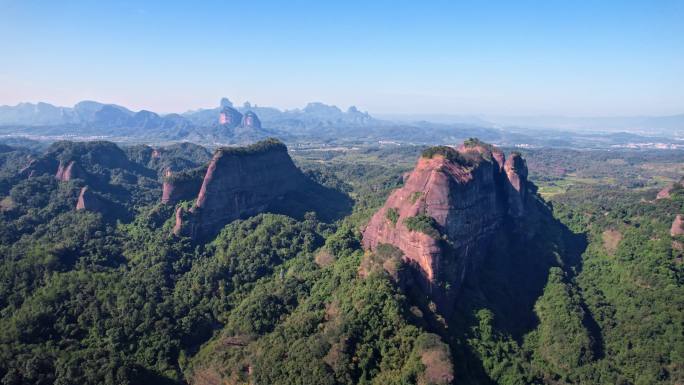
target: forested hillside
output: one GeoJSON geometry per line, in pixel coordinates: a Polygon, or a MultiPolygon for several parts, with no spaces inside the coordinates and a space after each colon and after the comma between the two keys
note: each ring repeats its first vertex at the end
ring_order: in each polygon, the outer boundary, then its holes
{"type": "Polygon", "coordinates": [[[413,168],[423,148],[362,149],[355,152],[290,152],[302,174],[341,207],[353,202],[352,210],[316,214],[317,202],[301,202],[297,213],[287,217],[279,209],[293,196],[290,191],[256,214],[241,217],[216,230],[217,236],[207,240],[173,234],[177,209],[193,207],[198,191],[178,202],[162,202],[162,189],[167,173],[205,172],[211,152],[194,145],[120,147],[104,142],[77,143],[59,142],[42,152],[9,147],[0,147],[0,378],[3,384],[231,384],[675,384],[684,382],[684,237],[670,232],[676,214],[684,214],[684,190],[675,187],[669,198],[655,200],[657,187],[674,178],[671,165],[684,162],[677,151],[660,158],[637,153],[611,154],[524,151],[530,170],[529,192],[535,213],[518,220],[515,231],[502,230],[482,253],[484,263],[470,275],[448,308],[417,287],[414,270],[391,245],[368,251],[362,247],[362,231],[392,191],[405,185],[405,173],[413,168]],[[596,156],[627,159],[625,167],[599,167],[596,156]],[[638,184],[623,182],[624,171],[640,175],[638,184]],[[85,187],[93,195],[80,207],[85,187]]]}

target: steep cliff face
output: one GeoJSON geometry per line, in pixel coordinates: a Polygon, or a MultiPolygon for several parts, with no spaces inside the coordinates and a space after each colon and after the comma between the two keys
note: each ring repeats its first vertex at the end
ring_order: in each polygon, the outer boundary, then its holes
{"type": "Polygon", "coordinates": [[[55,175],[55,178],[60,181],[69,181],[75,178],[79,178],[84,179],[86,175],[85,171],[73,160],[68,162],[60,161],[59,165],[55,175]]]}
{"type": "Polygon", "coordinates": [[[221,108],[219,115],[219,124],[224,125],[230,127],[235,127],[242,123],[243,116],[241,113],[232,107],[226,105],[221,108]]]}
{"type": "Polygon", "coordinates": [[[261,127],[261,122],[257,115],[254,112],[250,111],[246,111],[242,119],[241,126],[247,128],[251,128],[260,129],[261,127]]]}
{"type": "Polygon", "coordinates": [[[174,232],[200,239],[205,239],[215,234],[226,224],[236,219],[253,215],[262,212],[286,199],[288,195],[307,185],[307,179],[296,167],[289,156],[285,145],[275,140],[266,140],[247,147],[225,148],[217,150],[209,164],[195,203],[189,212],[177,211],[176,216],[177,222],[174,232]]]}
{"type": "Polygon", "coordinates": [[[507,159],[498,148],[476,141],[470,141],[456,149],[445,147],[435,147],[425,151],[406,180],[404,186],[391,194],[384,205],[372,218],[363,233],[363,246],[373,252],[380,244],[390,244],[402,250],[404,260],[415,267],[420,274],[424,288],[429,291],[439,287],[448,287],[451,292],[457,291],[467,271],[477,267],[487,243],[492,241],[498,229],[508,222],[514,225],[517,219],[525,215],[528,206],[527,169],[525,162],[519,154],[514,154],[507,159]]]}
{"type": "Polygon", "coordinates": [[[684,216],[680,214],[677,214],[671,226],[670,233],[672,237],[677,236],[684,235],[684,216]]]}
{"type": "Polygon", "coordinates": [[[203,181],[203,177],[206,172],[206,166],[175,173],[168,169],[164,175],[162,189],[162,197],[161,202],[164,204],[174,204],[180,201],[193,199],[198,193],[201,187],[203,181]]]}
{"type": "Polygon", "coordinates": [[[77,203],[76,210],[84,210],[98,212],[102,213],[107,211],[108,203],[104,201],[101,197],[89,190],[87,186],[81,188],[78,199],[77,203]]]}
{"type": "Polygon", "coordinates": [[[508,214],[515,218],[523,216],[525,212],[525,204],[527,197],[527,178],[528,172],[526,163],[519,153],[512,153],[510,157],[506,159],[504,168],[508,183],[505,183],[506,187],[506,194],[508,201],[508,214]]]}

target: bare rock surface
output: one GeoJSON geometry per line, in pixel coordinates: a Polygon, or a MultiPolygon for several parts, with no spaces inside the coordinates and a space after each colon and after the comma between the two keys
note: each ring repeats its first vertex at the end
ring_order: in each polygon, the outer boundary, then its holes
{"type": "Polygon", "coordinates": [[[390,244],[402,250],[404,261],[415,267],[423,277],[423,285],[429,290],[433,287],[445,284],[457,288],[466,272],[477,264],[480,252],[507,220],[513,222],[525,215],[528,200],[526,163],[519,154],[513,153],[507,160],[502,150],[479,141],[468,141],[456,149],[448,147],[434,147],[425,151],[406,180],[404,186],[394,191],[389,197],[382,208],[373,216],[363,232],[363,246],[372,252],[382,244],[390,244]]]}

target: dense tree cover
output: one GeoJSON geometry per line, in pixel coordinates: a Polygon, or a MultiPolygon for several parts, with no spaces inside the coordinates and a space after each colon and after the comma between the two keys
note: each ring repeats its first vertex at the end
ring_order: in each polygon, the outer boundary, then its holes
{"type": "Polygon", "coordinates": [[[468,160],[462,153],[458,151],[454,148],[450,146],[432,146],[434,147],[429,147],[422,151],[421,157],[430,159],[436,156],[441,156],[453,162],[463,165],[468,165],[468,160]]]}
{"type": "MultiPolygon", "coordinates": [[[[434,383],[446,383],[452,375],[449,350],[437,336],[424,332],[406,320],[406,301],[392,281],[381,270],[362,280],[356,273],[361,256],[358,233],[351,222],[338,229],[319,222],[312,212],[299,221],[281,215],[265,214],[229,224],[213,241],[205,245],[171,237],[173,207],[148,203],[139,197],[150,191],[142,184],[131,185],[143,194],[131,196],[129,209],[136,214],[131,221],[86,211],[73,211],[77,193],[84,181],[59,182],[50,174],[16,181],[7,196],[14,206],[2,212],[2,255],[0,291],[0,378],[6,384],[139,383],[182,383],[202,374],[203,352],[211,349],[224,335],[237,336],[236,347],[249,342],[242,354],[254,364],[254,378],[260,382],[297,383],[305,379],[308,383],[415,382],[418,377],[434,383]],[[324,269],[314,263],[314,255],[323,250],[339,261],[324,269]],[[275,368],[269,363],[285,354],[287,365],[275,368]]],[[[243,370],[239,362],[228,361],[221,371],[243,370]]],[[[72,153],[83,149],[65,144],[72,153]]],[[[103,167],[102,176],[113,170],[103,167]]]]}
{"type": "Polygon", "coordinates": [[[628,188],[632,189],[660,185],[663,179],[679,179],[684,171],[681,166],[684,161],[684,155],[683,151],[665,150],[582,150],[551,148],[541,148],[537,149],[527,149],[520,151],[526,160],[530,171],[530,178],[538,182],[562,182],[567,177],[571,177],[576,181],[589,185],[598,184],[611,184],[615,187],[628,188]]]}
{"type": "MultiPolygon", "coordinates": [[[[541,212],[508,227],[481,255],[477,273],[472,270],[453,306],[453,314],[446,314],[412,282],[399,250],[385,244],[372,254],[361,250],[359,230],[420,155],[420,147],[362,150],[355,153],[301,153],[296,160],[312,179],[354,197],[354,212],[342,221],[326,225],[313,212],[298,220],[281,215],[264,214],[230,223],[207,245],[171,236],[174,208],[157,204],[163,168],[193,169],[207,154],[191,145],[170,150],[176,158],[168,164],[151,157],[152,148],[128,148],[123,153],[134,166],[118,167],[98,160],[100,148],[61,143],[50,149],[69,159],[93,159],[87,171],[103,182],[101,195],[120,205],[126,216],[74,210],[79,189],[90,181],[57,182],[52,175],[16,178],[29,153],[0,148],[0,268],[0,378],[3,384],[75,384],[227,383],[330,384],[479,384],[483,383],[670,384],[684,381],[684,240],[668,234],[674,214],[684,213],[684,193],[675,190],[671,199],[653,201],[655,190],[604,187],[603,183],[572,185],[548,204],[540,201],[541,212]]],[[[584,159],[573,173],[583,170],[617,178],[620,172],[589,165],[595,159],[626,159],[631,173],[646,162],[659,167],[644,168],[644,176],[678,159],[674,152],[648,159],[633,154],[597,153],[589,155],[533,149],[559,165],[574,156],[584,159]]],[[[106,146],[108,155],[119,152],[106,146]]]]}
{"type": "MultiPolygon", "coordinates": [[[[543,292],[535,301],[534,310],[536,325],[519,337],[505,331],[510,319],[502,319],[486,308],[477,311],[468,341],[488,378],[502,384],[548,383],[611,384],[669,384],[681,382],[683,378],[684,352],[684,265],[681,261],[681,246],[668,233],[674,214],[684,210],[684,195],[676,192],[670,200],[646,201],[642,192],[606,191],[586,188],[576,189],[554,201],[555,214],[571,229],[586,234],[588,243],[579,261],[550,268],[543,292]]],[[[496,307],[496,300],[484,306],[496,307]]]]}
{"type": "Polygon", "coordinates": [[[161,173],[165,170],[171,170],[175,171],[189,169],[199,167],[205,165],[211,157],[211,153],[204,147],[192,143],[184,142],[161,147],[154,148],[146,145],[136,145],[123,148],[129,159],[161,173]]]}
{"type": "MultiPolygon", "coordinates": [[[[32,383],[34,374],[26,371],[25,359],[37,356],[47,383],[120,383],[124,380],[139,383],[152,374],[163,379],[179,381],[183,378],[178,365],[179,355],[195,349],[211,335],[212,331],[259,277],[269,274],[274,267],[304,251],[310,252],[321,241],[314,218],[300,223],[283,216],[264,215],[231,224],[204,250],[200,251],[186,241],[172,241],[167,227],[153,228],[141,217],[131,224],[117,226],[106,240],[99,258],[103,264],[94,264],[84,256],[74,256],[77,260],[69,267],[51,259],[49,250],[36,250],[34,260],[19,259],[16,264],[3,263],[3,272],[8,278],[23,277],[32,284],[20,291],[21,285],[13,283],[2,290],[11,294],[2,311],[2,374],[7,382],[32,383]],[[106,365],[81,368],[73,364],[99,356],[106,365]]],[[[94,226],[82,228],[87,237],[97,237],[96,233],[107,229],[97,225],[97,214],[80,212],[74,214],[81,223],[70,223],[70,227],[86,226],[82,221],[95,220],[94,226]]],[[[81,244],[82,249],[94,251],[88,244],[81,244]]]]}
{"type": "Polygon", "coordinates": [[[603,210],[603,204],[588,203],[578,209],[583,211],[583,217],[566,205],[558,208],[565,211],[564,216],[575,221],[574,226],[585,228],[591,241],[583,257],[583,266],[574,281],[583,294],[589,310],[594,317],[601,332],[603,347],[603,359],[597,361],[595,370],[601,374],[601,380],[636,384],[681,382],[684,377],[684,344],[682,338],[684,334],[684,266],[681,262],[678,240],[669,236],[669,228],[674,215],[681,212],[684,207],[684,195],[675,192],[672,198],[653,202],[637,201],[638,197],[625,197],[614,202],[614,209],[607,212],[603,210]],[[619,243],[614,250],[607,246],[610,237],[619,237],[619,243]]]}
{"type": "Polygon", "coordinates": [[[382,270],[378,270],[364,278],[360,278],[357,271],[362,254],[359,250],[354,234],[343,226],[337,233],[329,237],[325,247],[335,254],[337,262],[322,269],[315,265],[310,255],[303,255],[285,263],[280,274],[258,282],[256,287],[230,315],[226,326],[191,362],[191,374],[199,380],[215,377],[226,377],[237,383],[248,382],[247,375],[251,374],[257,383],[316,384],[400,384],[421,383],[446,384],[453,377],[449,349],[437,336],[422,330],[409,322],[407,299],[382,270]]]}

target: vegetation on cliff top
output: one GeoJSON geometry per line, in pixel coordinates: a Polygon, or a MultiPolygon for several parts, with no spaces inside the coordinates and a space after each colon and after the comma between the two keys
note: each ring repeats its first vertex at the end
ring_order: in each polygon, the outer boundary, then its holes
{"type": "Polygon", "coordinates": [[[469,138],[463,142],[464,147],[469,148],[481,147],[486,151],[480,155],[467,152],[463,153],[452,147],[448,146],[435,146],[426,148],[421,155],[424,158],[432,159],[435,156],[442,156],[452,162],[465,166],[469,166],[477,163],[482,159],[491,160],[491,153],[497,150],[493,145],[484,142],[476,138],[469,138]]]}
{"type": "Polygon", "coordinates": [[[272,151],[287,151],[286,145],[276,138],[268,138],[266,139],[247,146],[223,147],[217,149],[217,156],[232,155],[239,156],[266,153],[272,151]]]}
{"type": "Polygon", "coordinates": [[[491,152],[496,150],[496,147],[479,139],[480,138],[474,138],[473,137],[466,139],[463,143],[463,144],[466,148],[481,147],[491,152]]]}
{"type": "Polygon", "coordinates": [[[462,165],[467,165],[467,159],[457,150],[452,147],[446,146],[432,146],[434,147],[429,147],[422,151],[421,157],[431,159],[436,156],[442,156],[448,160],[462,165]]]}
{"type": "Polygon", "coordinates": [[[195,182],[197,181],[201,182],[207,170],[207,166],[206,165],[195,168],[181,171],[167,175],[163,177],[164,181],[174,184],[177,183],[181,183],[193,181],[195,182]]]}

